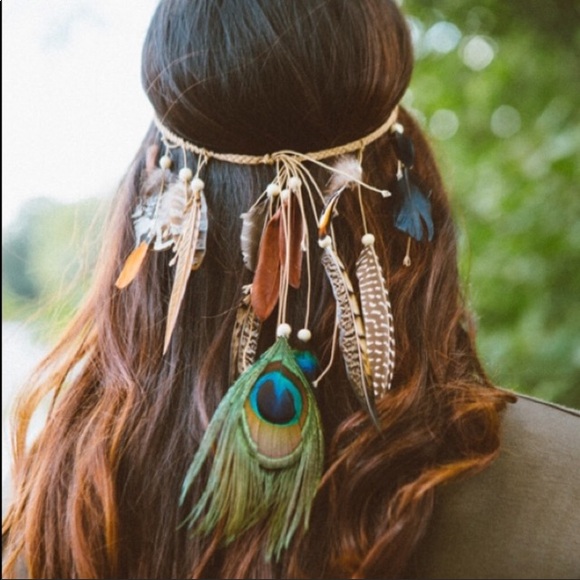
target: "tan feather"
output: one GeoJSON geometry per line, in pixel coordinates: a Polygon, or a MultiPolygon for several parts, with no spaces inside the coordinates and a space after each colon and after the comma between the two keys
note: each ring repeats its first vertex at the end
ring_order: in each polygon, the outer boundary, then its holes
{"type": "Polygon", "coordinates": [[[336,317],[339,329],[339,343],[350,383],[359,399],[368,409],[372,418],[376,421],[371,371],[368,358],[367,347],[364,326],[357,298],[345,267],[331,245],[324,247],[322,262],[329,280],[336,302],[336,317]]]}
{"type": "Polygon", "coordinates": [[[199,235],[199,231],[201,214],[201,208],[203,192],[194,192],[190,207],[186,211],[184,230],[176,245],[174,257],[169,265],[176,265],[175,275],[170,299],[168,309],[167,321],[164,345],[164,353],[166,352],[174,329],[186,289],[190,274],[199,235]]]}
{"type": "Polygon", "coordinates": [[[240,239],[241,250],[244,264],[252,273],[256,270],[260,240],[263,232],[269,205],[267,201],[264,201],[255,205],[247,212],[241,214],[242,224],[240,239]]]}
{"type": "Polygon", "coordinates": [[[201,265],[206,254],[208,225],[208,212],[207,203],[204,195],[201,195],[199,226],[199,231],[194,253],[192,268],[193,271],[197,270],[201,265]]]}
{"type": "Polygon", "coordinates": [[[326,198],[325,204],[318,222],[318,234],[320,239],[324,238],[327,234],[330,223],[337,204],[339,200],[342,190],[338,190],[326,198]]]}
{"type": "Polygon", "coordinates": [[[127,258],[121,272],[116,280],[115,285],[117,288],[122,289],[129,285],[137,275],[144,261],[149,245],[146,241],[143,241],[135,248],[127,258]]]}
{"type": "Polygon", "coordinates": [[[259,250],[259,256],[251,291],[251,304],[258,318],[263,321],[269,317],[277,303],[279,298],[280,274],[279,244],[280,236],[280,208],[268,222],[261,240],[259,250]]]}
{"type": "Polygon", "coordinates": [[[258,343],[261,327],[261,322],[256,315],[251,305],[251,285],[247,285],[242,288],[242,298],[236,312],[236,318],[232,335],[230,359],[230,383],[233,384],[237,378],[251,366],[255,362],[257,353],[258,343]]]}
{"type": "Polygon", "coordinates": [[[374,244],[364,245],[356,266],[356,274],[359,281],[359,289],[361,305],[363,314],[368,355],[372,374],[372,380],[374,395],[380,398],[391,386],[395,361],[395,344],[392,312],[383,272],[374,248],[374,244]]]}

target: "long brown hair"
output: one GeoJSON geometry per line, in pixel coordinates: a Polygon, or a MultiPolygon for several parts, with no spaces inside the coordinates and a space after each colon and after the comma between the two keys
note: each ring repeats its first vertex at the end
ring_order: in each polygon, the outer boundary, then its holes
{"type": "MultiPolygon", "coordinates": [[[[327,447],[325,473],[315,501],[309,529],[296,538],[278,563],[263,560],[265,526],[259,522],[227,546],[218,530],[208,537],[192,537],[181,524],[185,514],[177,504],[182,480],[211,417],[228,387],[229,345],[240,288],[247,279],[239,252],[240,214],[248,208],[272,178],[272,169],[212,161],[204,174],[210,217],[207,257],[201,269],[192,275],[167,354],[162,354],[164,325],[173,272],[166,252],[151,253],[138,277],[122,292],[113,287],[123,262],[134,245],[131,213],[143,189],[147,147],[160,144],[157,132],[151,127],[119,189],[92,290],[61,340],[32,377],[31,390],[18,407],[15,438],[15,498],[3,525],[4,577],[12,577],[19,559],[25,563],[30,578],[373,577],[392,578],[410,574],[412,556],[430,520],[436,486],[486,468],[499,452],[500,412],[511,397],[492,386],[475,354],[473,323],[462,299],[457,268],[456,234],[447,196],[427,141],[412,117],[402,108],[398,118],[416,145],[416,174],[430,194],[436,233],[432,242],[411,243],[412,267],[402,265],[408,238],[393,227],[393,206],[378,196],[365,197],[370,230],[377,233],[377,253],[386,270],[395,320],[397,355],[393,389],[377,403],[380,433],[351,393],[341,364],[335,364],[317,390],[327,447]],[[25,443],[32,413],[48,393],[53,401],[45,429],[28,448],[25,443]]],[[[160,120],[190,141],[218,152],[260,154],[285,149],[316,151],[358,139],[380,126],[403,97],[412,71],[412,45],[404,19],[393,0],[162,0],[153,19],[143,50],[143,84],[160,120]]],[[[313,346],[322,362],[329,360],[335,303],[320,267],[314,262],[313,346]]],[[[397,169],[391,140],[386,136],[366,148],[363,167],[367,183],[389,184],[397,169]]],[[[349,269],[355,264],[361,232],[358,206],[346,200],[335,223],[341,256],[349,269]]],[[[304,308],[303,295],[292,298],[297,328],[304,308]]],[[[272,343],[273,328],[266,328],[263,347],[272,343]]]]}

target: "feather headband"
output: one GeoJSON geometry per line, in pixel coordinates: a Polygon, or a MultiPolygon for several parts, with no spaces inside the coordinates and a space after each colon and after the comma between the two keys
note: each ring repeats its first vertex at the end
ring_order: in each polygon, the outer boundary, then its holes
{"type": "MultiPolygon", "coordinates": [[[[191,272],[201,267],[205,254],[208,229],[208,211],[202,172],[212,159],[238,164],[275,166],[275,177],[242,216],[240,247],[244,266],[253,273],[252,283],[242,288],[231,339],[230,374],[231,386],[215,413],[184,480],[180,504],[190,503],[185,522],[196,534],[208,534],[220,528],[227,543],[261,520],[268,526],[266,557],[278,559],[298,529],[306,527],[323,466],[323,436],[313,389],[333,364],[336,342],[341,353],[349,383],[379,429],[374,402],[390,389],[394,373],[395,351],[393,317],[384,273],[374,246],[375,236],[368,230],[361,193],[363,188],[389,198],[392,193],[364,182],[361,161],[365,147],[390,131],[397,157],[395,227],[420,241],[434,236],[428,196],[422,193],[412,176],[415,155],[413,143],[397,120],[397,106],[387,120],[369,135],[344,145],[308,154],[287,150],[260,156],[217,153],[198,146],[175,134],[154,118],[166,150],[157,163],[158,148],[148,154],[147,198],[139,200],[133,214],[136,246],[127,259],[115,285],[124,289],[137,275],[150,249],[161,251],[171,248],[175,252],[169,264],[176,269],[167,314],[164,353],[168,348],[191,272]],[[305,347],[310,339],[311,252],[307,213],[315,213],[320,259],[335,300],[336,312],[332,356],[325,370],[319,371],[316,356],[305,347]],[[358,196],[364,233],[355,272],[359,284],[355,286],[337,251],[332,224],[340,199],[348,191],[358,196]],[[308,302],[303,327],[296,333],[298,348],[290,346],[292,330],[287,322],[288,292],[306,283],[308,302]],[[259,357],[258,344],[262,323],[277,310],[277,340],[259,357]],[[206,463],[211,463],[206,489],[192,504],[189,490],[206,463]],[[322,167],[331,174],[325,193],[305,166],[306,162],[322,167]],[[172,172],[174,150],[181,151],[185,163],[177,176],[172,172]],[[195,174],[188,166],[188,153],[198,157],[195,174]],[[322,161],[334,157],[332,165],[322,161]]],[[[407,246],[404,265],[411,265],[407,246]]]]}

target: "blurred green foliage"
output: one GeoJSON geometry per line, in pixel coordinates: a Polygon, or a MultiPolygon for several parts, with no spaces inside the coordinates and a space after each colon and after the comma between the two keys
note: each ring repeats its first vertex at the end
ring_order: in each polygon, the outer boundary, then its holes
{"type": "Polygon", "coordinates": [[[467,286],[467,294],[479,320],[479,348],[491,376],[502,385],[568,405],[580,408],[580,3],[575,0],[461,0],[406,0],[402,6],[408,12],[416,41],[417,65],[407,103],[418,113],[431,137],[456,208],[462,243],[462,269],[467,286]]]}
{"type": "MultiPolygon", "coordinates": [[[[580,110],[580,3],[576,0],[405,0],[403,7],[409,17],[415,40],[417,63],[411,89],[404,100],[430,135],[456,209],[462,251],[461,264],[468,298],[479,319],[479,350],[493,379],[503,386],[580,408],[580,110]]],[[[3,318],[23,317],[44,306],[44,330],[50,332],[68,318],[85,289],[98,238],[98,224],[87,237],[87,223],[101,223],[103,214],[97,200],[67,206],[41,200],[27,205],[16,224],[3,234],[3,318]]]]}
{"type": "Polygon", "coordinates": [[[105,212],[105,205],[102,199],[89,199],[73,204],[63,204],[44,198],[39,198],[24,205],[17,219],[2,235],[2,320],[25,320],[30,322],[38,340],[51,343],[70,319],[87,289],[98,251],[105,212]]]}

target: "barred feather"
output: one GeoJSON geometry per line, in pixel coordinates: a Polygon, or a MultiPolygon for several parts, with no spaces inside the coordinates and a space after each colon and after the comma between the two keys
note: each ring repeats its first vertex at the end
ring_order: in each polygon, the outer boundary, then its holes
{"type": "Polygon", "coordinates": [[[170,265],[176,264],[176,270],[168,310],[164,347],[166,353],[179,312],[191,271],[200,231],[201,215],[203,192],[194,192],[189,206],[185,213],[185,224],[183,232],[176,245],[175,254],[170,265]]]}
{"type": "Polygon", "coordinates": [[[236,318],[232,335],[230,359],[230,382],[233,382],[255,362],[257,353],[258,343],[261,327],[261,322],[255,313],[251,305],[251,297],[250,295],[251,285],[247,285],[242,288],[242,297],[236,313],[236,318]]]}
{"type": "Polygon", "coordinates": [[[184,521],[196,534],[207,535],[220,525],[226,544],[261,520],[268,527],[265,554],[267,559],[279,558],[299,527],[307,528],[312,502],[321,476],[323,461],[323,438],[320,418],[312,390],[285,338],[280,338],[262,357],[239,377],[218,406],[183,482],[180,504],[185,502],[192,484],[206,463],[211,460],[208,479],[204,489],[184,521]]]}
{"type": "Polygon", "coordinates": [[[339,327],[339,343],[345,364],[349,380],[355,392],[362,404],[366,406],[375,422],[376,416],[372,386],[372,377],[368,357],[367,346],[364,327],[357,298],[345,267],[331,245],[323,250],[322,262],[331,285],[336,302],[336,317],[339,327]]]}
{"type": "Polygon", "coordinates": [[[380,397],[390,388],[394,371],[395,357],[395,346],[393,320],[388,293],[382,270],[373,244],[364,245],[356,266],[356,274],[359,281],[360,300],[363,314],[369,362],[371,368],[373,389],[375,397],[380,397]]]}

